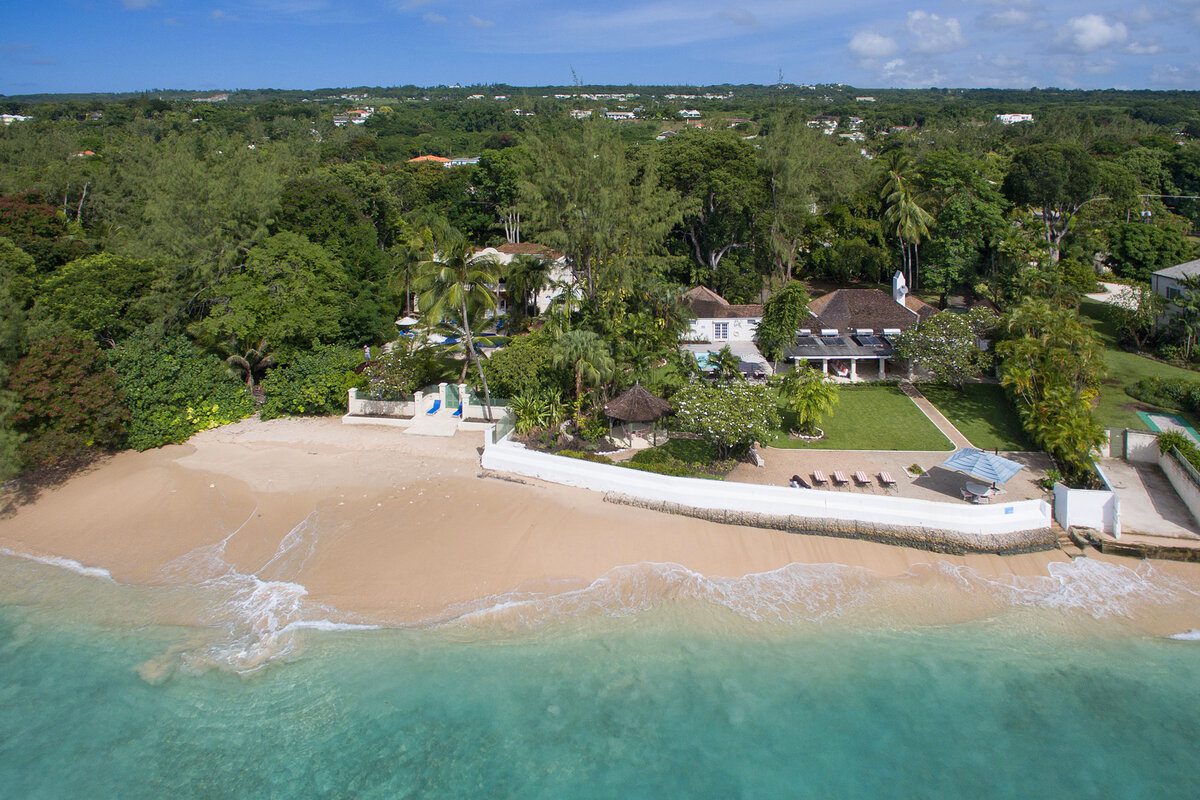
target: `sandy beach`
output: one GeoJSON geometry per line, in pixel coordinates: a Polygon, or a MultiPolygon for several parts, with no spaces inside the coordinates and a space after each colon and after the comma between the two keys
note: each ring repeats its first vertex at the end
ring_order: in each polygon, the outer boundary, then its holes
{"type": "MultiPolygon", "coordinates": [[[[583,587],[618,566],[649,562],[678,564],[706,576],[735,577],[775,570],[790,564],[842,564],[867,568],[882,577],[903,575],[930,563],[967,567],[984,577],[1045,576],[1051,564],[1070,561],[1060,551],[1014,556],[949,556],[872,543],[735,527],[604,503],[600,494],[566,487],[525,484],[477,477],[482,434],[462,433],[451,439],[410,436],[394,428],[342,426],[337,419],[285,419],[265,423],[253,420],[202,433],[185,445],[115,456],[0,519],[0,546],[19,553],[63,557],[108,570],[118,583],[169,584],[214,577],[207,560],[214,552],[239,572],[265,580],[294,582],[307,589],[307,600],[367,619],[397,623],[434,619],[463,604],[512,592],[558,592],[583,587]]],[[[1165,570],[1200,588],[1200,571],[1170,564],[1165,570]]]]}

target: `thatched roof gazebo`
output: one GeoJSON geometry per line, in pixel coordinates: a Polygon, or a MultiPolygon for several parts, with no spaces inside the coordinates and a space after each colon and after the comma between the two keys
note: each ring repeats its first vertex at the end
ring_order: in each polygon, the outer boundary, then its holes
{"type": "Polygon", "coordinates": [[[612,420],[617,420],[623,423],[650,423],[653,431],[653,424],[672,411],[669,403],[649,392],[639,384],[635,385],[604,406],[605,414],[612,420]]]}

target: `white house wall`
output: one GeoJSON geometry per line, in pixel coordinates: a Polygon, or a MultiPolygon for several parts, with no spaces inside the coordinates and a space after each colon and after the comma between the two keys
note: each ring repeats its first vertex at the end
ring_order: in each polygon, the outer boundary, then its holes
{"type": "Polygon", "coordinates": [[[754,341],[758,325],[762,318],[712,319],[705,319],[697,319],[692,322],[688,339],[695,341],[705,341],[717,344],[729,341],[737,341],[750,342],[754,341]],[[716,339],[714,328],[715,323],[728,323],[728,336],[722,339],[716,339]]]}

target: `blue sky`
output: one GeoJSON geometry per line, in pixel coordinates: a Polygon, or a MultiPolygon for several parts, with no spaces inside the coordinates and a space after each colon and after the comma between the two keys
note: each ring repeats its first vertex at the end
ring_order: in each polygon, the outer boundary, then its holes
{"type": "Polygon", "coordinates": [[[1200,63],[1194,45],[1200,32],[1200,0],[1062,0],[1053,4],[1034,0],[820,0],[557,0],[89,0],[0,0],[0,94],[58,91],[121,91],[157,88],[310,88],[331,86],[464,83],[570,84],[572,67],[584,83],[774,83],[781,69],[791,83],[842,82],[868,87],[897,86],[1143,88],[1200,88],[1200,63]]]}

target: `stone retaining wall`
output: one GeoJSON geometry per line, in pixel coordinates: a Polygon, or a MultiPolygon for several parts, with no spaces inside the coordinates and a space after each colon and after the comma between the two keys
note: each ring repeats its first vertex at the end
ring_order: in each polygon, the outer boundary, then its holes
{"type": "Polygon", "coordinates": [[[603,495],[606,502],[706,520],[717,523],[783,531],[791,533],[820,535],[863,540],[948,554],[984,553],[1015,554],[1051,550],[1058,547],[1057,535],[1049,528],[990,535],[986,537],[924,527],[912,527],[862,521],[804,517],[732,510],[703,508],[666,501],[645,499],[613,492],[603,495]]]}

